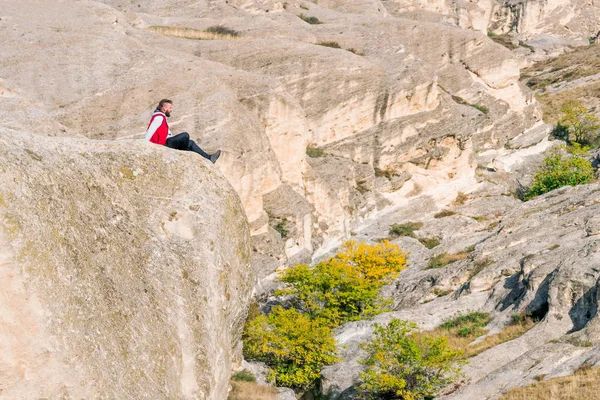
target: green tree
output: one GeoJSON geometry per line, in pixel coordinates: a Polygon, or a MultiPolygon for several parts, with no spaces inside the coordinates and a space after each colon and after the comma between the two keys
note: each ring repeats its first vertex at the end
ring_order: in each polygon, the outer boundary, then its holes
{"type": "Polygon", "coordinates": [[[328,325],[321,319],[312,320],[305,315],[294,309],[287,310],[277,305],[269,315],[260,314],[246,324],[244,335],[244,346],[243,351],[246,358],[264,362],[271,368],[270,377],[277,385],[301,389],[305,388],[320,377],[321,368],[339,361],[336,354],[336,344],[328,325]]]}
{"type": "Polygon", "coordinates": [[[589,161],[583,158],[572,155],[562,155],[559,151],[555,151],[545,158],[541,167],[536,173],[531,185],[524,195],[524,200],[528,200],[555,189],[568,185],[573,186],[588,183],[594,179],[594,169],[589,161]]]}
{"type": "Polygon", "coordinates": [[[366,370],[360,374],[362,382],[358,389],[366,399],[388,399],[419,400],[433,397],[441,389],[459,378],[462,374],[460,365],[465,362],[458,359],[463,353],[448,346],[447,337],[422,337],[415,335],[416,325],[412,322],[394,319],[386,327],[376,324],[373,341],[363,346],[368,355],[360,362],[366,366],[366,370]]]}
{"type": "Polygon", "coordinates": [[[394,244],[387,242],[373,245],[348,241],[337,255],[312,267],[305,265],[297,265],[280,273],[280,279],[287,284],[286,288],[277,292],[276,295],[290,295],[297,301],[299,308],[306,312],[313,318],[321,318],[328,321],[331,327],[335,327],[347,321],[358,320],[384,311],[387,302],[377,297],[382,286],[393,281],[406,266],[406,255],[394,244]]]}
{"type": "Polygon", "coordinates": [[[588,109],[579,101],[569,101],[562,106],[561,111],[563,116],[559,121],[557,127],[562,133],[565,128],[568,130],[567,143],[574,142],[584,145],[594,145],[598,143],[600,132],[600,122],[596,116],[590,113],[588,109]]]}

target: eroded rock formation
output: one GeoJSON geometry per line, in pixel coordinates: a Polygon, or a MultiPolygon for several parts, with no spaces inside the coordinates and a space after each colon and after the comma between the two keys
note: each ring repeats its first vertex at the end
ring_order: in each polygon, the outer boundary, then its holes
{"type": "Polygon", "coordinates": [[[254,279],[250,263],[250,233],[239,199],[220,173],[191,154],[174,152],[137,141],[103,142],[69,138],[48,138],[0,128],[0,277],[3,287],[0,299],[0,344],[3,353],[0,362],[0,397],[10,399],[53,398],[171,398],[226,399],[231,366],[241,361],[240,346],[241,332],[254,279]]]}

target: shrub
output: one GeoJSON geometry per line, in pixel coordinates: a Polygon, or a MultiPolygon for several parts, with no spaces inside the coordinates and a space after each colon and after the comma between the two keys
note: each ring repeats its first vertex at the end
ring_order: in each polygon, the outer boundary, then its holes
{"type": "Polygon", "coordinates": [[[394,318],[386,327],[376,324],[373,341],[363,346],[368,355],[359,362],[366,365],[366,370],[360,374],[362,382],[358,388],[367,398],[380,399],[420,399],[431,398],[440,390],[460,377],[462,373],[458,359],[462,353],[450,347],[445,337],[420,337],[412,334],[416,329],[416,324],[394,318]]]}
{"type": "Polygon", "coordinates": [[[287,225],[287,221],[285,220],[281,220],[283,221],[279,221],[275,226],[274,229],[281,235],[282,239],[284,239],[288,237],[289,231],[287,225]]]}
{"type": "Polygon", "coordinates": [[[342,251],[335,256],[312,267],[305,265],[297,265],[280,273],[280,280],[286,284],[286,288],[276,292],[276,295],[290,295],[298,304],[299,308],[308,313],[311,318],[324,318],[333,327],[347,321],[362,319],[385,311],[386,302],[378,298],[379,288],[395,279],[406,266],[406,255],[394,244],[384,241],[379,244],[371,245],[349,241],[342,246],[342,251]]]}
{"type": "Polygon", "coordinates": [[[564,141],[568,143],[569,141],[569,129],[567,126],[563,125],[559,122],[558,122],[551,132],[551,135],[555,138],[564,141]]]}
{"type": "Polygon", "coordinates": [[[309,16],[306,15],[302,13],[297,16],[300,18],[304,21],[310,24],[322,24],[322,23],[317,17],[309,16]]]}
{"type": "Polygon", "coordinates": [[[389,233],[391,237],[407,236],[409,237],[416,238],[414,231],[421,229],[423,227],[423,223],[419,222],[409,222],[404,224],[392,224],[389,229],[389,233]]]}
{"type": "Polygon", "coordinates": [[[306,148],[306,153],[309,157],[314,158],[316,158],[325,157],[326,155],[325,151],[321,149],[314,147],[313,147],[310,146],[306,148]]]}
{"type": "Polygon", "coordinates": [[[568,185],[573,186],[590,182],[594,177],[594,169],[589,161],[580,157],[569,155],[564,156],[558,152],[554,152],[545,158],[541,167],[536,173],[532,183],[523,196],[523,200],[528,200],[540,195],[561,187],[568,185]]]}
{"type": "Polygon", "coordinates": [[[277,305],[268,316],[261,314],[246,324],[244,335],[244,354],[247,359],[261,361],[268,365],[271,369],[269,378],[275,381],[277,385],[295,388],[305,388],[320,376],[321,369],[338,361],[335,341],[331,334],[329,326],[321,319],[312,320],[307,316],[294,309],[286,310],[277,305]]]}
{"type": "Polygon", "coordinates": [[[465,338],[475,338],[486,333],[487,332],[483,329],[491,320],[489,313],[477,312],[474,312],[461,315],[440,325],[440,329],[448,331],[448,334],[465,338]]]}
{"type": "Polygon", "coordinates": [[[567,129],[567,142],[573,141],[582,145],[598,144],[600,129],[600,122],[597,117],[590,112],[581,102],[574,100],[566,102],[562,107],[561,112],[563,116],[559,121],[557,126],[561,126],[567,129]]]}
{"type": "Polygon", "coordinates": [[[341,47],[338,42],[332,41],[320,41],[322,42],[318,42],[317,45],[334,48],[339,49],[341,49],[341,47]]]}

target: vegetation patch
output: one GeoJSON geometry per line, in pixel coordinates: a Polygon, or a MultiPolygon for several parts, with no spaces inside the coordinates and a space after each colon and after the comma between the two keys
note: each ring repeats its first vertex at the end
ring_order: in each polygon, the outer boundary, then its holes
{"type": "Polygon", "coordinates": [[[552,132],[553,136],[570,144],[575,143],[582,146],[597,146],[600,139],[600,122],[596,116],[578,100],[573,100],[565,103],[561,108],[561,118],[552,132]]]}
{"type": "Polygon", "coordinates": [[[459,253],[453,254],[449,254],[446,252],[433,256],[429,261],[425,269],[435,269],[444,267],[452,263],[462,260],[467,259],[468,253],[463,251],[459,253]]]}
{"type": "Polygon", "coordinates": [[[253,382],[235,381],[230,381],[232,389],[227,398],[227,400],[278,400],[278,390],[274,387],[262,385],[253,382]]]}
{"type": "Polygon", "coordinates": [[[586,104],[594,102],[600,93],[600,82],[596,82],[568,89],[562,90],[556,93],[538,94],[536,97],[542,106],[543,118],[546,123],[555,124],[562,118],[562,114],[561,110],[564,105],[565,104],[572,101],[580,101],[586,104]]]}
{"type": "Polygon", "coordinates": [[[462,358],[470,358],[502,343],[518,338],[534,326],[535,322],[531,317],[525,316],[522,318],[512,319],[510,324],[497,334],[487,336],[476,343],[473,343],[474,340],[488,333],[485,327],[491,320],[489,313],[475,312],[461,315],[441,325],[437,328],[431,331],[422,332],[421,335],[434,337],[447,336],[451,347],[461,350],[463,354],[462,358]]]}
{"type": "Polygon", "coordinates": [[[177,37],[181,38],[201,40],[228,40],[237,39],[240,35],[238,31],[221,26],[214,26],[204,30],[200,30],[189,28],[183,28],[168,26],[150,26],[149,29],[165,36],[177,37]]]}
{"type": "Polygon", "coordinates": [[[482,271],[488,266],[495,262],[494,261],[494,260],[488,258],[484,258],[476,261],[474,267],[474,269],[469,272],[469,276],[468,278],[469,282],[472,279],[482,271]]]}
{"type": "Polygon", "coordinates": [[[317,45],[338,49],[341,49],[341,47],[338,42],[332,41],[320,41],[322,42],[318,42],[317,45]]]}
{"type": "Polygon", "coordinates": [[[456,212],[451,210],[443,210],[439,212],[435,214],[434,213],[434,218],[442,218],[454,215],[456,214],[456,212]]]}
{"type": "Polygon", "coordinates": [[[485,114],[488,114],[489,110],[485,105],[478,104],[474,103],[470,103],[463,99],[462,97],[454,95],[451,95],[452,99],[458,104],[470,106],[485,114]]]}
{"type": "Polygon", "coordinates": [[[407,237],[417,238],[414,232],[422,228],[424,223],[418,222],[409,222],[404,224],[392,224],[389,229],[389,235],[392,237],[409,236],[407,237]]]}
{"type": "Polygon", "coordinates": [[[374,173],[376,177],[385,177],[389,180],[391,180],[396,174],[391,170],[387,169],[383,170],[378,168],[374,168],[374,173]]]}
{"type": "Polygon", "coordinates": [[[252,382],[256,382],[256,379],[254,375],[249,371],[245,369],[244,370],[237,372],[236,373],[232,375],[231,380],[236,381],[252,382]]]}
{"type": "Polygon", "coordinates": [[[327,155],[325,151],[323,149],[315,147],[308,146],[306,149],[306,154],[311,158],[317,158],[324,157],[327,155]]]}
{"type": "Polygon", "coordinates": [[[285,220],[280,220],[274,227],[274,228],[281,236],[284,239],[288,237],[289,231],[287,225],[287,221],[285,220]]]}
{"type": "Polygon", "coordinates": [[[438,297],[442,297],[445,296],[454,292],[454,290],[452,289],[444,289],[434,288],[432,293],[438,297]]]}
{"type": "Polygon", "coordinates": [[[468,196],[462,192],[457,193],[457,197],[455,199],[452,203],[452,205],[456,206],[460,206],[464,205],[467,200],[468,200],[468,196]]]}
{"type": "Polygon", "coordinates": [[[357,184],[356,189],[362,194],[363,194],[370,191],[370,190],[367,185],[367,181],[365,180],[361,180],[357,182],[357,184]]]}
{"type": "Polygon", "coordinates": [[[572,375],[564,377],[550,379],[545,381],[536,382],[526,387],[512,389],[499,400],[548,400],[552,399],[569,400],[590,400],[597,399],[600,392],[600,368],[582,368],[572,375]]]}
{"type": "Polygon", "coordinates": [[[285,309],[276,305],[267,316],[255,307],[251,309],[244,331],[244,355],[246,359],[265,362],[271,370],[270,377],[279,386],[291,387],[297,390],[306,390],[320,377],[321,369],[338,361],[335,341],[330,331],[345,322],[368,318],[387,310],[389,302],[379,298],[379,289],[395,280],[406,266],[406,255],[394,244],[385,241],[380,244],[372,245],[348,241],[334,257],[311,266],[297,265],[281,272],[278,278],[285,284],[285,288],[276,292],[275,296],[283,296],[298,308],[285,309]]]}
{"type": "Polygon", "coordinates": [[[542,165],[535,174],[532,184],[524,191],[523,200],[528,200],[561,187],[569,185],[574,186],[591,182],[595,176],[591,162],[584,158],[568,154],[564,155],[558,151],[554,151],[545,158],[542,165]]]}
{"type": "Polygon", "coordinates": [[[494,34],[493,32],[488,32],[487,36],[495,42],[509,49],[510,50],[514,50],[520,47],[519,46],[519,45],[514,43],[513,38],[509,35],[505,34],[501,35],[494,34]]]}
{"type": "Polygon", "coordinates": [[[438,246],[440,243],[439,239],[434,237],[435,238],[418,238],[419,242],[424,245],[427,249],[432,249],[438,246]]]}
{"type": "Polygon", "coordinates": [[[548,87],[562,82],[566,82],[597,74],[600,69],[600,46],[583,46],[554,58],[536,63],[530,67],[523,70],[521,78],[532,90],[542,90],[548,87]]]}
{"type": "Polygon", "coordinates": [[[442,389],[462,376],[460,357],[462,352],[452,348],[445,337],[428,337],[414,334],[417,329],[416,324],[394,318],[387,326],[375,325],[374,337],[373,341],[362,346],[368,355],[359,362],[367,367],[360,375],[361,383],[358,388],[364,398],[385,399],[425,399],[432,398],[442,389]]]}

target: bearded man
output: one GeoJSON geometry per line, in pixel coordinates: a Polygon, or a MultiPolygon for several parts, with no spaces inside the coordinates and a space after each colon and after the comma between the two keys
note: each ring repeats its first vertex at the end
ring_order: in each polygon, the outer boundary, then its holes
{"type": "Polygon", "coordinates": [[[162,99],[159,103],[151,118],[145,137],[147,141],[174,149],[192,151],[199,154],[209,160],[214,164],[221,154],[221,149],[211,155],[205,152],[190,138],[188,133],[184,132],[174,136],[170,130],[166,119],[170,117],[172,109],[172,101],[168,99],[162,99]]]}

